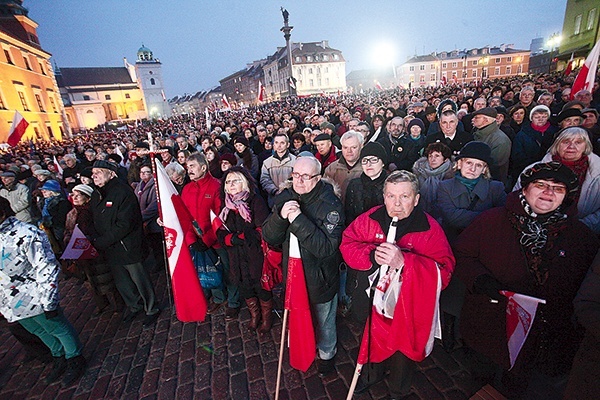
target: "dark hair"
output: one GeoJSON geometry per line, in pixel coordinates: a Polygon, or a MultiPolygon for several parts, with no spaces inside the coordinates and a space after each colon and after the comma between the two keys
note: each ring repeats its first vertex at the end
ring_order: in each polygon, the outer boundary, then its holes
{"type": "Polygon", "coordinates": [[[440,152],[444,158],[445,159],[449,159],[452,155],[452,151],[446,144],[440,142],[436,142],[429,144],[425,149],[424,153],[422,153],[426,156],[428,156],[433,152],[440,152]]]}
{"type": "Polygon", "coordinates": [[[294,133],[292,136],[292,142],[296,140],[300,140],[303,143],[305,143],[306,139],[304,135],[301,133],[294,133]]]}

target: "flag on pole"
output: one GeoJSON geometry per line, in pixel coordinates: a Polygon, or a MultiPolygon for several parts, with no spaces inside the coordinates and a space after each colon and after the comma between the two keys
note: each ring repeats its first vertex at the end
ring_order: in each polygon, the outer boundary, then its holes
{"type": "Polygon", "coordinates": [[[60,165],[60,164],[55,155],[54,154],[53,162],[58,172],[62,177],[63,174],[63,169],[60,165]]]}
{"type": "Polygon", "coordinates": [[[569,61],[564,72],[564,75],[567,76],[572,72],[574,59],[574,53],[572,53],[569,61]]]}
{"type": "Polygon", "coordinates": [[[96,249],[92,246],[89,240],[83,233],[79,228],[77,224],[74,229],[70,240],[61,256],[61,259],[75,260],[79,260],[92,259],[98,257],[98,253],[96,249]]]}
{"type": "Polygon", "coordinates": [[[512,369],[520,351],[526,340],[534,321],[538,304],[546,304],[545,300],[508,291],[499,292],[508,298],[506,310],[506,330],[510,360],[510,368],[512,369]]]}
{"type": "Polygon", "coordinates": [[[295,90],[296,88],[296,82],[295,77],[294,79],[291,75],[289,78],[289,84],[290,88],[295,90]]]}
{"type": "Polygon", "coordinates": [[[571,99],[574,99],[574,97],[579,91],[584,90],[592,91],[595,81],[597,71],[598,61],[600,54],[600,39],[595,45],[578,74],[573,84],[571,94],[571,99]]]}
{"type": "Polygon", "coordinates": [[[192,322],[203,321],[206,315],[207,305],[189,249],[190,244],[185,242],[185,233],[192,229],[192,218],[168,176],[160,161],[155,158],[157,180],[159,195],[162,220],[164,224],[164,230],[167,256],[177,318],[183,322],[192,322]]]}
{"type": "Polygon", "coordinates": [[[289,331],[288,340],[290,364],[293,368],[306,372],[314,360],[316,353],[316,342],[309,301],[305,275],[302,262],[298,240],[294,234],[290,234],[290,244],[287,274],[285,300],[284,305],[286,310],[289,310],[289,331]]]}
{"type": "Polygon", "coordinates": [[[209,113],[208,108],[205,107],[205,119],[207,130],[210,130],[211,128],[211,122],[209,113]]]}
{"type": "Polygon", "coordinates": [[[315,115],[319,115],[318,103],[319,102],[315,101],[314,114],[315,115]]]}
{"type": "Polygon", "coordinates": [[[379,81],[377,80],[375,80],[375,85],[378,90],[383,90],[383,88],[379,81]]]}
{"type": "Polygon", "coordinates": [[[258,96],[257,98],[258,102],[262,102],[265,101],[265,88],[260,80],[258,82],[258,96]]]}
{"type": "Polygon", "coordinates": [[[11,126],[8,137],[7,142],[10,146],[16,146],[19,142],[24,134],[29,124],[19,112],[20,111],[16,111],[11,126]]]}
{"type": "Polygon", "coordinates": [[[161,94],[163,101],[167,102],[165,101],[167,101],[166,96],[163,89],[162,91],[161,89],[161,94]]]}
{"type": "Polygon", "coordinates": [[[231,106],[225,94],[223,94],[222,97],[222,103],[224,108],[227,109],[231,109],[231,106]]]}

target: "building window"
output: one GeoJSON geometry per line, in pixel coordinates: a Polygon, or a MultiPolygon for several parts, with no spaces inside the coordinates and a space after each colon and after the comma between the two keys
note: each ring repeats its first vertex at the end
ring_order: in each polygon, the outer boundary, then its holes
{"type": "Polygon", "coordinates": [[[447,68],[447,63],[442,63],[442,68],[447,68]]]}
{"type": "Polygon", "coordinates": [[[327,55],[323,55],[323,61],[329,61],[329,56],[327,55]]]}
{"type": "Polygon", "coordinates": [[[307,62],[311,62],[312,60],[312,56],[307,56],[306,59],[307,57],[307,62]]]}
{"type": "Polygon", "coordinates": [[[495,58],[495,62],[496,64],[500,64],[501,63],[501,59],[502,58],[499,57],[495,58]]]}
{"type": "Polygon", "coordinates": [[[317,67],[316,70],[317,75],[320,75],[321,71],[320,67],[317,67]]]}
{"type": "Polygon", "coordinates": [[[40,70],[43,75],[46,75],[46,73],[42,63],[41,62],[37,63],[39,64],[40,70]]]}
{"type": "Polygon", "coordinates": [[[313,69],[311,68],[309,68],[308,71],[309,74],[313,74],[313,69]]]}
{"type": "Polygon", "coordinates": [[[498,76],[496,75],[500,75],[500,67],[495,67],[494,74],[494,75],[498,76]]]}
{"type": "Polygon", "coordinates": [[[5,49],[4,48],[4,53],[8,64],[10,64],[14,65],[14,64],[10,55],[10,54],[9,50],[5,49]]]}
{"type": "Polygon", "coordinates": [[[511,61],[512,63],[512,57],[508,57],[507,56],[506,61],[510,63],[511,61]]]}
{"type": "Polygon", "coordinates": [[[430,69],[435,69],[435,64],[430,64],[430,69]]]}
{"type": "Polygon", "coordinates": [[[507,66],[506,69],[506,73],[507,75],[511,74],[511,66],[507,66]]]}
{"type": "Polygon", "coordinates": [[[326,86],[329,86],[330,84],[329,78],[326,78],[326,86]]]}
{"type": "Polygon", "coordinates": [[[322,82],[321,79],[318,79],[317,82],[317,86],[320,87],[322,86],[322,82]]]}
{"type": "Polygon", "coordinates": [[[473,60],[472,62],[472,66],[474,66],[478,65],[478,60],[473,60]]]}
{"type": "Polygon", "coordinates": [[[30,110],[27,104],[24,92],[20,91],[18,91],[18,95],[19,97],[24,111],[30,111],[30,110]]]}
{"type": "Polygon", "coordinates": [[[430,76],[430,81],[436,81],[436,75],[435,73],[431,73],[430,76]]]}
{"type": "Polygon", "coordinates": [[[90,96],[88,95],[83,95],[83,100],[90,100],[90,96]]]}
{"type": "Polygon", "coordinates": [[[153,78],[150,79],[150,84],[153,85],[155,85],[155,79],[153,78]]]}
{"type": "Polygon", "coordinates": [[[425,75],[421,74],[423,75],[420,75],[420,83],[424,83],[425,81],[425,75]]]}
{"type": "Polygon", "coordinates": [[[125,97],[126,99],[130,99],[130,94],[129,93],[125,93],[125,97]]]}
{"type": "Polygon", "coordinates": [[[328,73],[329,71],[328,67],[325,67],[325,73],[328,73]]]}
{"type": "Polygon", "coordinates": [[[56,107],[56,105],[54,101],[53,97],[49,96],[49,100],[52,108],[55,114],[56,113],[58,112],[58,111],[56,107]]]}
{"type": "Polygon", "coordinates": [[[457,68],[457,62],[452,62],[452,68],[457,68]]]}
{"type": "Polygon", "coordinates": [[[301,62],[301,57],[300,56],[296,56],[295,59],[296,62],[301,62]]]}
{"type": "Polygon", "coordinates": [[[26,69],[31,70],[31,67],[28,60],[26,56],[23,56],[23,58],[26,69]]]}
{"type": "Polygon", "coordinates": [[[39,94],[34,94],[34,96],[38,105],[40,112],[45,112],[45,111],[41,98],[39,94]]]}
{"type": "Polygon", "coordinates": [[[309,80],[309,85],[310,87],[314,87],[314,80],[312,79],[309,80]]]}
{"type": "Polygon", "coordinates": [[[517,72],[518,74],[522,73],[522,65],[519,65],[518,68],[517,72]]]}
{"type": "Polygon", "coordinates": [[[477,71],[478,70],[474,69],[470,71],[472,71],[472,77],[477,77],[477,71]]]}
{"type": "Polygon", "coordinates": [[[574,35],[578,35],[580,33],[581,27],[582,18],[582,14],[578,14],[575,19],[574,30],[574,35]]]}
{"type": "Polygon", "coordinates": [[[596,8],[589,10],[588,17],[586,26],[586,30],[590,30],[593,29],[594,24],[596,16],[596,8]]]}
{"type": "Polygon", "coordinates": [[[111,100],[111,95],[110,94],[106,94],[105,96],[105,100],[111,100]]]}
{"type": "Polygon", "coordinates": [[[50,138],[54,138],[53,132],[51,126],[47,126],[47,128],[49,135],[50,138]]]}
{"type": "Polygon", "coordinates": [[[1,110],[5,110],[8,108],[5,105],[4,100],[2,95],[0,93],[0,108],[1,110]]]}
{"type": "Polygon", "coordinates": [[[338,54],[334,54],[333,57],[333,58],[335,61],[339,60],[339,55],[338,54]]]}
{"type": "Polygon", "coordinates": [[[410,66],[409,69],[409,71],[413,72],[415,70],[414,66],[410,66]]]}

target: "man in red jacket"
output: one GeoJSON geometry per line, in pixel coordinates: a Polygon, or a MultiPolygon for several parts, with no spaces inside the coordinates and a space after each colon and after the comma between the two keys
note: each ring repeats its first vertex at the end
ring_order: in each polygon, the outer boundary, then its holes
{"type": "MultiPolygon", "coordinates": [[[[421,361],[432,351],[434,334],[439,330],[439,293],[448,284],[455,265],[453,254],[441,227],[433,218],[416,207],[419,201],[419,184],[415,174],[400,169],[389,175],[384,184],[384,206],[375,207],[356,218],[344,232],[340,249],[348,266],[367,275],[384,266],[382,274],[398,268],[401,272],[401,289],[392,315],[383,315],[373,306],[360,350],[358,362],[366,365],[354,393],[359,395],[384,378],[386,369],[391,370],[388,381],[391,399],[401,398],[409,393],[413,374],[416,369],[416,363],[421,361]],[[398,218],[394,243],[388,243],[386,239],[394,217],[398,218]]],[[[359,287],[354,292],[360,295],[353,297],[354,302],[373,302],[366,295],[360,296],[366,287],[359,287]]]]}
{"type": "MultiPolygon", "coordinates": [[[[191,246],[197,251],[205,251],[210,247],[214,248],[221,259],[224,279],[226,283],[229,267],[229,261],[226,250],[220,247],[211,224],[210,212],[213,211],[215,215],[219,215],[221,206],[220,193],[220,182],[209,173],[207,161],[202,153],[193,153],[188,158],[186,162],[188,174],[191,182],[184,186],[181,198],[202,232],[201,238],[193,231],[186,232],[186,243],[195,243],[191,246]]],[[[240,306],[238,289],[235,285],[227,284],[227,298],[228,306],[226,312],[226,320],[233,320],[237,318],[240,306]]],[[[207,313],[214,314],[225,304],[225,294],[221,288],[211,290],[212,296],[207,313]]]]}

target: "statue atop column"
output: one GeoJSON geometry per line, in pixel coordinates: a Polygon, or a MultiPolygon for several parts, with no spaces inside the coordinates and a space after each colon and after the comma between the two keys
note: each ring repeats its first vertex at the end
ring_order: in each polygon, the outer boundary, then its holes
{"type": "Polygon", "coordinates": [[[284,24],[287,25],[289,21],[289,13],[286,8],[285,10],[282,6],[281,9],[281,10],[284,21],[284,24]]]}

